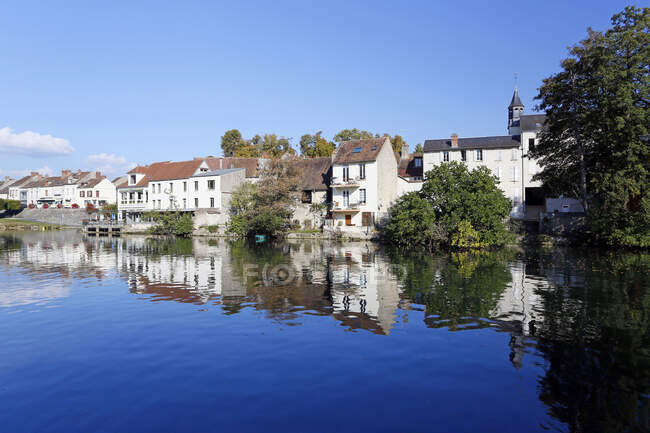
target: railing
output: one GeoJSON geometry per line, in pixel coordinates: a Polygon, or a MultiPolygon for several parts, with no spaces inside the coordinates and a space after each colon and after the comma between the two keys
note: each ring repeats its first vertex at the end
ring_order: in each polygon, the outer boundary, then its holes
{"type": "Polygon", "coordinates": [[[361,205],[365,204],[365,202],[356,202],[348,203],[347,206],[344,202],[342,205],[337,202],[335,202],[332,208],[333,211],[353,210],[357,210],[359,209],[361,205]]]}

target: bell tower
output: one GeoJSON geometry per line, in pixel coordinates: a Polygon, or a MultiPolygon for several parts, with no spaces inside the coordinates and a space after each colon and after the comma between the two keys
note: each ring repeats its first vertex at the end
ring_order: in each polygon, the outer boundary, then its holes
{"type": "Polygon", "coordinates": [[[515,74],[515,86],[513,95],[509,106],[508,107],[508,128],[509,132],[513,127],[519,127],[519,120],[524,111],[524,106],[520,98],[518,93],[517,78],[517,74],[515,74]]]}

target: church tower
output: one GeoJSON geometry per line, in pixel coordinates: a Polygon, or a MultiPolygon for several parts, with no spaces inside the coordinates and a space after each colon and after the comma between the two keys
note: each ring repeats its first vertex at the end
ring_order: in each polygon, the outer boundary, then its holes
{"type": "Polygon", "coordinates": [[[524,106],[519,96],[516,84],[515,87],[511,102],[508,108],[508,127],[509,131],[515,128],[519,127],[519,120],[524,111],[524,106]]]}

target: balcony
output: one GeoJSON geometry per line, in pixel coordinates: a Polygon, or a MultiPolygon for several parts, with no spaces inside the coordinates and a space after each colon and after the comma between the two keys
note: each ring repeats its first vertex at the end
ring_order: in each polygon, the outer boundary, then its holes
{"type": "Polygon", "coordinates": [[[344,213],[359,212],[362,205],[365,205],[365,203],[359,202],[352,202],[347,204],[338,202],[334,202],[331,211],[334,213],[344,213]]]}
{"type": "Polygon", "coordinates": [[[337,177],[332,177],[330,185],[331,188],[356,188],[360,187],[360,181],[365,179],[358,177],[353,178],[345,179],[337,177]]]}

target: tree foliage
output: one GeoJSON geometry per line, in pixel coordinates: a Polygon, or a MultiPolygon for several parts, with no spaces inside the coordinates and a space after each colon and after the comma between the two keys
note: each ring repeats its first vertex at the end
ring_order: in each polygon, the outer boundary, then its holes
{"type": "Polygon", "coordinates": [[[291,138],[280,137],[275,134],[265,134],[261,136],[258,134],[247,140],[243,139],[240,131],[234,129],[226,132],[221,138],[221,146],[224,156],[229,157],[248,157],[257,158],[261,157],[276,158],[288,154],[292,155],[296,152],[291,145],[291,138]]]}
{"type": "Polygon", "coordinates": [[[291,220],[293,215],[294,195],[298,185],[299,173],[295,165],[289,160],[276,158],[269,161],[262,170],[259,183],[253,185],[244,183],[233,195],[230,208],[231,218],[227,229],[230,235],[242,237],[250,237],[257,234],[265,234],[275,237],[282,237],[291,227],[291,220]]]}
{"type": "Polygon", "coordinates": [[[322,131],[319,131],[314,134],[306,134],[301,137],[300,142],[300,146],[301,154],[306,157],[330,157],[336,147],[335,143],[329,141],[322,137],[322,131]]]}
{"type": "Polygon", "coordinates": [[[182,237],[189,237],[193,232],[194,226],[192,216],[189,212],[152,212],[145,213],[145,217],[153,220],[155,224],[149,231],[150,234],[169,235],[174,235],[182,237]]]}
{"type": "Polygon", "coordinates": [[[420,143],[419,142],[416,146],[415,151],[417,153],[423,153],[424,151],[423,145],[420,143]]]}
{"type": "Polygon", "coordinates": [[[420,246],[432,251],[438,249],[440,245],[445,243],[447,239],[447,235],[443,228],[437,223],[433,207],[431,203],[423,198],[416,192],[411,192],[399,198],[396,202],[389,210],[389,221],[383,229],[383,233],[387,241],[394,245],[401,247],[420,246]]]}
{"type": "Polygon", "coordinates": [[[597,240],[612,245],[649,247],[650,243],[650,198],[648,192],[650,165],[650,143],[643,137],[648,135],[650,92],[649,69],[650,51],[650,8],[627,7],[623,12],[612,17],[612,28],[605,33],[589,30],[587,38],[570,49],[570,57],[562,61],[562,71],[544,80],[537,97],[540,102],[539,108],[547,112],[545,128],[541,131],[539,143],[531,152],[531,156],[538,158],[543,169],[535,178],[542,181],[549,190],[580,199],[586,211],[591,228],[597,240]]]}
{"type": "Polygon", "coordinates": [[[224,157],[230,157],[234,156],[238,149],[239,149],[245,145],[242,135],[240,131],[236,129],[232,129],[225,132],[225,134],[221,138],[221,146],[223,153],[224,157]]]}
{"type": "Polygon", "coordinates": [[[503,245],[509,238],[506,222],[512,204],[497,186],[497,180],[486,167],[479,167],[471,171],[463,163],[449,162],[435,167],[425,174],[425,179],[421,191],[408,194],[398,200],[389,211],[389,221],[384,229],[384,234],[389,241],[398,245],[423,245],[432,250],[442,245],[459,249],[503,245]]]}
{"type": "Polygon", "coordinates": [[[334,141],[340,144],[341,142],[353,140],[366,139],[374,138],[377,135],[374,135],[370,132],[354,128],[352,129],[346,129],[339,132],[333,137],[334,141]]]}

